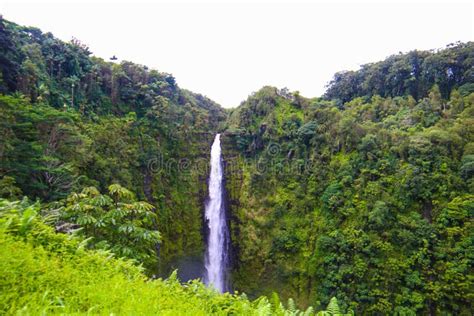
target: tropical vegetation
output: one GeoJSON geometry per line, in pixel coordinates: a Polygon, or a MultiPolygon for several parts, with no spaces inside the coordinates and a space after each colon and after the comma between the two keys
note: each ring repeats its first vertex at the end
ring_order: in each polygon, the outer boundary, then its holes
{"type": "Polygon", "coordinates": [[[263,87],[235,108],[226,110],[208,98],[179,87],[173,75],[127,61],[107,61],[96,56],[78,39],[66,43],[36,28],[22,26],[0,18],[0,270],[0,312],[7,314],[144,314],[341,315],[345,314],[446,315],[468,315],[472,314],[474,242],[474,43],[455,43],[438,50],[401,53],[353,71],[337,72],[322,97],[308,98],[284,88],[263,87]],[[234,293],[218,294],[198,281],[180,280],[180,271],[172,272],[182,258],[202,257],[205,246],[203,211],[207,190],[209,149],[216,132],[221,132],[225,170],[226,196],[232,244],[232,282],[234,293]]]}

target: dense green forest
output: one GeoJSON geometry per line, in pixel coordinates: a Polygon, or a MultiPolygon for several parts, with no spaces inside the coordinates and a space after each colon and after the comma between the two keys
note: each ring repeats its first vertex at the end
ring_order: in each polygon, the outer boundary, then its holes
{"type": "Polygon", "coordinates": [[[321,98],[306,98],[296,92],[270,87],[261,88],[235,109],[225,110],[208,98],[179,87],[172,75],[129,62],[109,62],[95,56],[78,40],[64,42],[33,27],[24,27],[0,18],[0,264],[4,277],[1,282],[1,313],[33,313],[202,314],[285,315],[308,314],[337,315],[345,312],[359,314],[433,315],[442,314],[470,315],[473,307],[474,210],[474,43],[456,43],[440,50],[412,52],[390,56],[386,60],[362,66],[360,70],[337,73],[321,98]],[[180,284],[175,275],[163,280],[181,258],[202,257],[205,245],[203,235],[203,206],[206,195],[210,144],[216,132],[222,133],[233,257],[232,281],[235,294],[219,295],[196,281],[180,284]]]}
{"type": "Polygon", "coordinates": [[[227,187],[230,197],[233,220],[233,240],[239,259],[234,274],[235,286],[253,294],[267,293],[277,287],[285,295],[298,298],[299,302],[312,303],[327,302],[333,294],[347,307],[364,314],[395,312],[401,314],[419,313],[436,314],[449,311],[468,315],[472,306],[473,212],[474,92],[464,96],[454,89],[449,100],[442,100],[438,87],[434,86],[427,97],[416,101],[411,95],[385,99],[379,96],[355,98],[340,108],[336,106],[337,101],[311,100],[286,95],[275,88],[267,87],[259,91],[230,115],[227,146],[230,153],[227,187]]]}
{"type": "MultiPolygon", "coordinates": [[[[200,254],[203,246],[200,230],[201,224],[201,200],[206,188],[206,174],[191,172],[182,173],[176,164],[183,159],[194,159],[208,156],[208,144],[219,125],[226,117],[224,110],[208,98],[179,88],[171,75],[125,61],[118,64],[91,57],[88,48],[76,40],[66,43],[59,40],[49,33],[44,34],[36,28],[25,27],[3,20],[0,24],[0,38],[1,46],[0,63],[1,71],[0,90],[1,122],[0,167],[3,197],[12,199],[24,195],[47,202],[64,201],[70,195],[92,187],[105,195],[109,186],[116,183],[131,190],[138,200],[145,200],[154,206],[154,212],[159,219],[148,226],[159,229],[161,235],[160,258],[169,258],[192,252],[200,254]],[[163,159],[176,161],[160,172],[151,166],[163,159]]],[[[153,266],[157,265],[158,257],[154,256],[153,266]]],[[[80,197],[77,203],[87,203],[80,197]]],[[[74,220],[73,214],[69,213],[68,217],[74,220]]]]}

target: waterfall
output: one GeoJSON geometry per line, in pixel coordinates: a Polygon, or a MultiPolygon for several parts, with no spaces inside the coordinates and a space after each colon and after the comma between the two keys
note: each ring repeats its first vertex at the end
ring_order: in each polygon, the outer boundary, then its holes
{"type": "Polygon", "coordinates": [[[205,270],[204,281],[208,286],[212,286],[221,293],[228,291],[227,279],[229,240],[229,233],[227,224],[224,200],[223,167],[221,155],[220,134],[217,134],[211,148],[210,169],[209,184],[208,182],[209,194],[205,209],[205,217],[208,229],[207,244],[205,259],[205,270]]]}

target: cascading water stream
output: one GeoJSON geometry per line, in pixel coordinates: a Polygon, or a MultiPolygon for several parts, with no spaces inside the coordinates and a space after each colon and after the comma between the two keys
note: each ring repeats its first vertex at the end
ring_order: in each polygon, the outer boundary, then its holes
{"type": "Polygon", "coordinates": [[[229,240],[229,234],[227,224],[224,200],[223,169],[221,154],[220,134],[217,134],[211,148],[209,186],[209,194],[205,209],[205,217],[208,228],[207,248],[205,258],[205,269],[204,282],[209,286],[213,287],[221,293],[228,291],[227,279],[229,240]]]}

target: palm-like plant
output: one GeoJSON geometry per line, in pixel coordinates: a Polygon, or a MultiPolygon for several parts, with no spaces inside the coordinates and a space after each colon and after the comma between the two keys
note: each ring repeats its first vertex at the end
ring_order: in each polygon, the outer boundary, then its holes
{"type": "Polygon", "coordinates": [[[118,255],[134,259],[147,266],[152,265],[157,262],[156,247],[160,241],[160,235],[156,228],[157,216],[153,211],[154,207],[150,204],[142,201],[136,201],[134,194],[118,184],[113,184],[108,187],[109,194],[102,194],[94,187],[86,187],[79,193],[73,193],[66,199],[63,215],[63,219],[78,225],[82,228],[81,233],[89,237],[93,237],[93,246],[100,248],[108,248],[118,255]]]}

